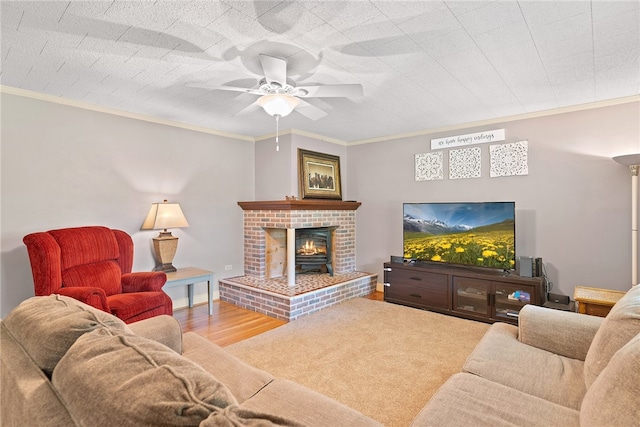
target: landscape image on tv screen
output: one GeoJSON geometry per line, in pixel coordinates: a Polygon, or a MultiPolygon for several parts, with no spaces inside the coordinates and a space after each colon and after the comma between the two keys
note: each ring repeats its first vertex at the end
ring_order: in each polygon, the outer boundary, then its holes
{"type": "Polygon", "coordinates": [[[458,264],[507,270],[513,269],[515,264],[515,202],[485,202],[481,203],[403,203],[403,237],[404,255],[406,259],[458,264]]]}

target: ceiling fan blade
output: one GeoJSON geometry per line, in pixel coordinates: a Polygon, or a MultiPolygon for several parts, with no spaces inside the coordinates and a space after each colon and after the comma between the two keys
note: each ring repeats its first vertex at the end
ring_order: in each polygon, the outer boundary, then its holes
{"type": "Polygon", "coordinates": [[[258,95],[264,95],[260,90],[251,88],[245,88],[233,86],[215,85],[203,83],[186,83],[185,86],[190,87],[204,88],[208,89],[219,90],[233,91],[246,93],[258,95]]]}
{"type": "Polygon", "coordinates": [[[287,63],[285,59],[279,58],[268,56],[269,55],[260,54],[260,59],[263,69],[266,81],[270,84],[275,82],[282,86],[286,84],[287,80],[287,73],[286,75],[287,63]]]}
{"type": "Polygon", "coordinates": [[[310,119],[315,121],[327,116],[327,113],[319,108],[301,99],[300,98],[300,102],[297,107],[293,110],[299,113],[310,119]]]}
{"type": "Polygon", "coordinates": [[[248,106],[233,114],[232,113],[232,117],[240,116],[251,113],[260,109],[260,106],[255,102],[248,105],[248,106]]]}
{"type": "Polygon", "coordinates": [[[337,85],[301,86],[297,87],[295,95],[301,97],[354,97],[363,96],[363,89],[361,84],[339,84],[337,85]]]}

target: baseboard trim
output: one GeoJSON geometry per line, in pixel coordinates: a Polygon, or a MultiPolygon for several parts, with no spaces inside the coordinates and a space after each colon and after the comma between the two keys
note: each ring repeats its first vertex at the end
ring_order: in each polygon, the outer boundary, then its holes
{"type": "MultiPolygon", "coordinates": [[[[178,298],[172,298],[173,304],[173,309],[180,309],[189,307],[188,301],[188,297],[182,297],[178,298]]],[[[207,293],[199,294],[194,295],[194,305],[206,304],[208,303],[207,298],[207,293]]],[[[220,299],[219,291],[215,290],[213,293],[213,300],[215,301],[220,299]]]]}

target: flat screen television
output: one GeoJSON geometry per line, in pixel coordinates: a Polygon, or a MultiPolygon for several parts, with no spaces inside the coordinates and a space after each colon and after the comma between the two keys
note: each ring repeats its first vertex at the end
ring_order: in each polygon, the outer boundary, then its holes
{"type": "Polygon", "coordinates": [[[404,258],[411,260],[453,264],[509,270],[515,267],[515,202],[469,202],[467,203],[403,203],[403,242],[404,258]]]}

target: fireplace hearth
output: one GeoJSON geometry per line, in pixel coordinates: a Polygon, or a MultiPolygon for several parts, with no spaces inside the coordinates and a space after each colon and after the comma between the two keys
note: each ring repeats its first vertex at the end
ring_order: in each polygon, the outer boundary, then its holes
{"type": "Polygon", "coordinates": [[[355,271],[355,212],[361,202],[326,200],[282,200],[272,201],[238,202],[244,213],[244,276],[220,279],[220,299],[238,306],[289,321],[355,297],[368,295],[376,289],[377,275],[355,271]]]}

